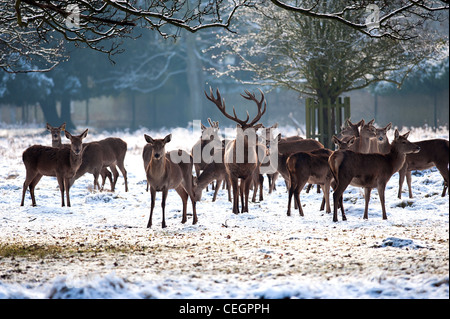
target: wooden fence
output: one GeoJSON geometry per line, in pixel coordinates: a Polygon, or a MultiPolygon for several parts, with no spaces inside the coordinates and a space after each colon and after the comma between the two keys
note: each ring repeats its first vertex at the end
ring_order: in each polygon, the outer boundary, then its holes
{"type": "Polygon", "coordinates": [[[334,104],[329,100],[324,103],[323,101],[318,101],[312,98],[307,98],[305,107],[306,111],[306,137],[317,139],[327,148],[334,149],[334,144],[331,139],[333,135],[337,135],[346,120],[350,118],[350,100],[349,96],[344,98],[338,98],[334,104]]]}

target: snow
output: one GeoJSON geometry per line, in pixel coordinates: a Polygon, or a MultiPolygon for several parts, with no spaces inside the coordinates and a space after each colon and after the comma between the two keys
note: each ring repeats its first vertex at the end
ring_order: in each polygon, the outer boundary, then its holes
{"type": "MultiPolygon", "coordinates": [[[[121,174],[114,193],[93,191],[93,176],[87,174],[75,182],[70,192],[72,207],[60,207],[60,195],[55,178],[43,177],[36,189],[37,207],[32,207],[28,191],[24,207],[20,207],[25,170],[20,154],[31,144],[51,145],[50,137],[43,127],[31,126],[8,127],[3,124],[0,129],[0,251],[9,246],[28,248],[25,254],[0,254],[0,298],[272,298],[433,298],[445,299],[449,297],[449,196],[441,197],[443,179],[435,168],[412,174],[414,198],[408,198],[406,182],[402,199],[397,199],[398,173],[392,177],[386,188],[387,221],[381,219],[381,207],[376,190],[372,191],[368,220],[363,220],[364,200],[360,189],[349,186],[344,195],[347,219],[333,224],[331,215],[319,210],[322,195],[313,190],[300,193],[305,217],[300,217],[296,209],[290,217],[286,216],[287,194],[282,178],[278,178],[276,191],[269,195],[266,178],[263,202],[249,203],[249,213],[234,215],[225,190],[220,191],[216,202],[212,202],[213,190],[203,192],[202,200],[197,203],[198,225],[192,225],[192,207],[188,201],[188,222],[181,224],[181,201],[173,189],[169,192],[166,209],[167,228],[161,229],[161,192],[157,196],[152,229],[146,228],[149,215],[150,195],[145,191],[146,183],[141,151],[145,144],[144,133],[156,138],[172,133],[172,140],[167,146],[168,150],[180,148],[188,151],[200,135],[187,128],[163,129],[156,132],[145,128],[136,131],[98,132],[90,128],[86,142],[113,136],[122,138],[129,145],[124,164],[128,172],[129,192],[125,192],[121,174]]],[[[448,139],[448,129],[441,129],[436,132],[426,128],[412,128],[409,140],[414,141],[435,137],[448,139]]],[[[295,134],[295,128],[282,126],[279,131],[285,135],[295,134]]],[[[393,128],[389,136],[392,141],[393,128]]]]}

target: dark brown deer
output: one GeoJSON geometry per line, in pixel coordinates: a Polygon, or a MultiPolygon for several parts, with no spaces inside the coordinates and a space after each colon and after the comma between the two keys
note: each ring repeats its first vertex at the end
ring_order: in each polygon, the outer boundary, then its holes
{"type": "MultiPolygon", "coordinates": [[[[284,139],[280,133],[277,137],[273,138],[269,141],[266,140],[266,145],[270,152],[274,151],[270,148],[274,145],[277,145],[278,159],[276,171],[280,173],[285,180],[289,190],[289,173],[287,167],[286,161],[289,156],[296,153],[301,152],[309,152],[315,150],[324,148],[324,146],[319,142],[313,139],[294,138],[290,139],[284,139]]],[[[268,193],[270,193],[273,191],[277,177],[277,174],[274,174],[274,179],[268,193]]]]}
{"type": "Polygon", "coordinates": [[[114,175],[111,191],[115,191],[115,186],[117,182],[119,174],[116,168],[116,165],[120,170],[124,179],[125,187],[125,191],[128,192],[127,173],[124,164],[124,160],[126,155],[127,149],[127,143],[121,139],[113,137],[107,138],[96,142],[100,144],[102,150],[103,166],[104,168],[109,167],[114,175]]]}
{"type": "Polygon", "coordinates": [[[414,143],[420,147],[420,151],[417,153],[407,155],[405,163],[399,172],[399,183],[398,198],[401,198],[402,188],[403,183],[406,175],[406,177],[409,193],[409,198],[413,197],[411,185],[411,170],[422,170],[429,169],[435,166],[438,169],[444,180],[444,188],[442,194],[444,198],[449,181],[449,141],[444,139],[433,139],[429,140],[426,140],[415,142],[414,143]]]}
{"type": "Polygon", "coordinates": [[[347,138],[354,136],[356,137],[355,141],[350,148],[353,151],[361,153],[369,153],[375,151],[376,145],[374,138],[376,137],[376,129],[374,125],[373,126],[374,119],[366,123],[362,119],[359,123],[354,124],[347,120],[348,126],[343,130],[339,133],[343,136],[347,136],[347,138]],[[357,134],[358,126],[360,129],[357,134]]]}
{"type": "Polygon", "coordinates": [[[289,172],[290,180],[287,215],[290,216],[291,212],[291,200],[293,195],[301,216],[304,216],[300,200],[300,193],[306,183],[317,184],[321,186],[323,192],[326,205],[326,212],[330,214],[331,210],[329,198],[330,188],[333,177],[332,173],[328,164],[328,159],[332,152],[330,149],[321,148],[310,152],[300,152],[290,155],[287,160],[286,164],[289,172]]]}
{"type": "Polygon", "coordinates": [[[71,207],[69,194],[70,186],[70,179],[73,177],[80,166],[82,161],[83,146],[82,141],[87,136],[88,128],[81,135],[73,136],[66,130],[64,135],[71,141],[70,148],[66,147],[58,148],[39,145],[33,145],[25,150],[22,157],[26,170],[26,178],[23,187],[21,206],[23,206],[27,188],[29,188],[32,201],[32,206],[36,206],[36,203],[34,191],[37,184],[43,176],[56,176],[59,186],[61,194],[61,202],[63,207],[65,206],[64,197],[64,192],[66,192],[67,206],[71,207]]]}
{"type": "Polygon", "coordinates": [[[337,223],[337,213],[338,205],[341,207],[342,219],[346,220],[343,206],[338,203],[342,203],[342,197],[343,193],[349,184],[358,187],[363,187],[365,191],[365,202],[364,219],[368,219],[368,205],[372,188],[377,188],[382,208],[382,218],[387,219],[385,207],[385,198],[384,194],[386,185],[392,175],[402,167],[406,158],[406,154],[419,152],[420,147],[408,141],[407,139],[409,132],[401,136],[396,128],[394,141],[391,144],[391,148],[389,154],[381,154],[377,153],[365,154],[356,152],[349,150],[336,150],[329,158],[329,164],[335,180],[337,184],[333,194],[334,210],[333,221],[337,223]]]}
{"type": "Polygon", "coordinates": [[[252,183],[254,172],[259,164],[258,158],[256,130],[263,125],[257,123],[265,112],[267,104],[264,100],[264,94],[260,89],[261,97],[259,101],[255,95],[246,90],[244,95],[241,96],[256,103],[258,112],[256,116],[249,122],[249,116],[248,112],[245,120],[242,120],[237,117],[234,107],[233,110],[234,117],[226,112],[225,100],[221,98],[219,90],[216,91],[217,99],[210,87],[210,96],[205,92],[207,99],[214,103],[224,116],[237,123],[237,130],[236,139],[228,143],[225,150],[224,158],[226,170],[230,178],[233,195],[233,213],[239,214],[238,194],[241,192],[242,208],[242,212],[248,212],[248,200],[250,184],[252,183]]]}
{"type": "Polygon", "coordinates": [[[62,145],[61,135],[61,131],[65,131],[66,122],[65,124],[64,122],[61,126],[57,127],[53,127],[48,122],[46,125],[46,129],[51,133],[52,141],[52,147],[61,147],[62,145]]]}
{"type": "Polygon", "coordinates": [[[175,189],[181,198],[183,203],[183,212],[182,223],[187,222],[187,200],[189,196],[192,203],[193,213],[193,224],[197,224],[196,203],[193,188],[192,172],[193,164],[193,159],[189,154],[181,150],[177,150],[166,153],[165,148],[166,143],[170,142],[171,138],[171,133],[162,139],[154,139],[144,133],[147,143],[152,144],[152,150],[150,160],[147,166],[146,171],[147,180],[150,186],[151,200],[150,215],[147,228],[152,227],[152,218],[155,202],[156,192],[162,192],[162,199],[161,203],[162,211],[162,228],[166,228],[165,217],[165,205],[167,196],[169,189],[175,189]],[[172,162],[176,155],[187,160],[178,163],[172,162]]]}

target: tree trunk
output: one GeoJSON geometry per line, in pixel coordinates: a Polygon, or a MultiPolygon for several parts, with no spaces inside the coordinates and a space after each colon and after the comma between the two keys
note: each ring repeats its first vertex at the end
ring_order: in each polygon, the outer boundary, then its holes
{"type": "Polygon", "coordinates": [[[66,130],[71,131],[75,131],[76,127],[73,122],[71,116],[71,110],[70,108],[71,100],[68,96],[63,96],[61,100],[61,121],[66,123],[66,130]]]}
{"type": "Polygon", "coordinates": [[[204,96],[203,95],[203,83],[202,64],[197,57],[196,53],[195,34],[186,34],[187,65],[187,80],[189,89],[189,93],[190,97],[189,104],[191,111],[192,116],[192,120],[202,118],[202,104],[204,96]]]}
{"type": "Polygon", "coordinates": [[[48,98],[40,103],[41,108],[43,112],[44,118],[50,125],[55,126],[59,126],[63,123],[59,115],[58,114],[56,106],[56,100],[52,97],[48,97],[48,98]]]}

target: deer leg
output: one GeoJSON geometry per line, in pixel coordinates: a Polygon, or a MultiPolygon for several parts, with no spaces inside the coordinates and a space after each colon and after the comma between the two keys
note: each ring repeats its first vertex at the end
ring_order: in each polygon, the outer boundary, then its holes
{"type": "Polygon", "coordinates": [[[125,185],[125,192],[128,192],[127,174],[127,172],[124,166],[123,160],[121,161],[119,161],[118,164],[117,164],[123,176],[125,185]]]}
{"type": "MultiPolygon", "coordinates": [[[[23,184],[23,190],[22,195],[21,206],[24,206],[24,201],[27,189],[30,187],[30,195],[31,193],[31,184],[33,180],[36,176],[38,174],[31,175],[31,174],[27,172],[27,175],[25,180],[23,184]]],[[[33,201],[33,196],[32,199],[33,201]]],[[[34,204],[33,206],[35,206],[34,204]]]]}
{"type": "Polygon", "coordinates": [[[387,219],[387,216],[385,206],[385,188],[386,184],[384,183],[382,184],[378,184],[377,187],[378,192],[381,204],[382,210],[382,219],[385,220],[387,219]]]}
{"type": "Polygon", "coordinates": [[[367,187],[365,188],[364,189],[365,207],[363,219],[368,219],[368,207],[370,199],[371,188],[367,187]]]}
{"type": "Polygon", "coordinates": [[[441,195],[443,197],[445,196],[447,188],[448,188],[449,176],[448,163],[443,163],[445,164],[437,164],[436,167],[439,171],[444,179],[444,182],[443,191],[441,195]]]}
{"type": "MultiPolygon", "coordinates": [[[[244,199],[243,208],[242,212],[248,212],[248,208],[249,196],[250,186],[252,182],[252,176],[248,177],[243,181],[244,183],[244,189],[243,187],[244,193],[244,199]]],[[[256,191],[257,189],[257,185],[255,183],[254,187],[256,191]]]]}
{"type": "Polygon", "coordinates": [[[406,179],[408,187],[409,197],[409,198],[413,198],[411,183],[411,171],[407,171],[406,174],[406,179]]]}
{"type": "Polygon", "coordinates": [[[399,183],[398,198],[401,199],[402,193],[402,188],[406,173],[407,169],[407,164],[405,163],[401,169],[400,169],[398,173],[399,173],[399,183]]]}
{"type": "Polygon", "coordinates": [[[292,185],[293,185],[291,182],[291,186],[288,191],[288,203],[287,216],[291,216],[291,203],[294,190],[292,185]]]}
{"type": "Polygon", "coordinates": [[[175,189],[176,191],[179,195],[182,200],[183,206],[183,210],[182,221],[183,225],[187,220],[187,204],[188,194],[185,189],[181,186],[180,186],[175,189]]]}
{"type": "Polygon", "coordinates": [[[307,182],[307,180],[303,181],[299,181],[299,184],[298,182],[297,186],[294,191],[294,197],[298,207],[300,216],[304,216],[302,206],[301,207],[300,194],[301,190],[303,189],[307,182]]]}
{"type": "Polygon", "coordinates": [[[57,180],[59,185],[61,196],[61,203],[63,208],[65,206],[64,197],[65,188],[64,187],[64,181],[62,177],[58,176],[57,175],[57,180]]]}
{"type": "Polygon", "coordinates": [[[239,201],[238,195],[239,197],[239,190],[238,179],[236,178],[231,178],[231,183],[233,195],[233,213],[235,214],[239,214],[238,199],[239,201]]]}
{"type": "Polygon", "coordinates": [[[327,181],[324,185],[321,185],[322,189],[324,195],[323,196],[321,210],[323,210],[323,205],[325,202],[326,206],[326,213],[331,213],[330,201],[329,197],[330,193],[330,185],[327,181]]]}
{"type": "Polygon", "coordinates": [[[32,201],[32,206],[36,206],[35,193],[35,188],[38,183],[42,177],[44,175],[38,174],[32,181],[29,187],[31,197],[32,201]]]}
{"type": "Polygon", "coordinates": [[[259,199],[261,201],[263,201],[263,184],[264,178],[262,174],[260,174],[259,177],[259,190],[260,188],[259,199]]]}
{"type": "Polygon", "coordinates": [[[346,218],[343,205],[343,193],[347,187],[350,182],[350,181],[341,177],[342,178],[338,178],[339,182],[336,188],[333,193],[333,222],[337,222],[338,221],[337,214],[338,207],[340,206],[342,215],[342,220],[346,220],[346,218]]]}
{"type": "Polygon", "coordinates": [[[30,193],[32,201],[32,206],[36,206],[35,193],[34,194],[35,187],[39,181],[41,179],[42,175],[38,174],[32,181],[29,186],[30,193]]]}
{"type": "Polygon", "coordinates": [[[71,207],[69,192],[70,188],[70,180],[71,179],[65,178],[63,182],[64,182],[64,186],[66,194],[67,204],[68,207],[71,207]]]}
{"type": "Polygon", "coordinates": [[[217,196],[218,190],[219,190],[222,183],[222,180],[220,179],[218,179],[216,185],[215,190],[214,188],[214,193],[213,197],[212,202],[215,202],[217,196]]]}
{"type": "Polygon", "coordinates": [[[112,172],[113,176],[113,182],[111,187],[111,191],[114,192],[115,190],[115,185],[116,185],[119,174],[114,164],[110,166],[109,166],[112,172]]]}
{"type": "MultiPolygon", "coordinates": [[[[168,192],[168,191],[166,187],[163,187],[162,194],[162,199],[161,203],[162,211],[162,228],[166,228],[165,217],[165,210],[166,200],[168,192]]],[[[183,214],[185,214],[185,209],[186,205],[184,203],[183,208],[184,206],[184,210],[183,214]]]]}
{"type": "Polygon", "coordinates": [[[147,226],[147,228],[151,228],[152,224],[152,217],[155,204],[156,191],[155,188],[151,187],[150,188],[151,199],[150,214],[147,226]]]}

